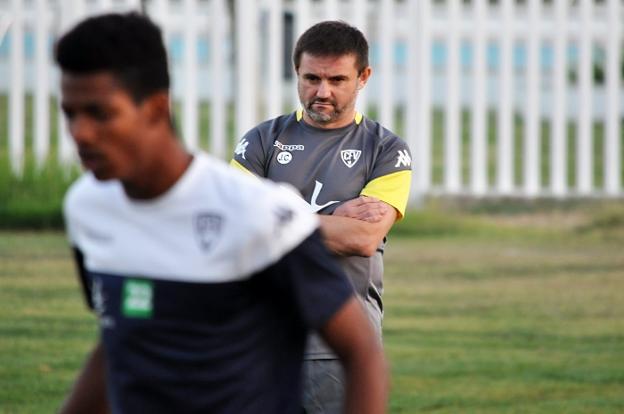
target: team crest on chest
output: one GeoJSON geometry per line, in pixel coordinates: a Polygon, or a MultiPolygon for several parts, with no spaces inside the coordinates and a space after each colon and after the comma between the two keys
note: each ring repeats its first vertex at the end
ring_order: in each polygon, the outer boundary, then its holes
{"type": "Polygon", "coordinates": [[[353,167],[353,165],[355,165],[359,159],[361,155],[361,150],[348,149],[346,150],[342,150],[341,153],[341,158],[345,165],[349,168],[353,167]]]}
{"type": "Polygon", "coordinates": [[[211,249],[217,241],[222,231],[223,218],[221,215],[214,213],[200,213],[195,216],[194,223],[194,228],[199,247],[205,252],[211,249]]]}

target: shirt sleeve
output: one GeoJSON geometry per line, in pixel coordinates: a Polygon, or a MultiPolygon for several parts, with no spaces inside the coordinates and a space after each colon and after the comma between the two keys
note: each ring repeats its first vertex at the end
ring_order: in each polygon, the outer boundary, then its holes
{"type": "Polygon", "coordinates": [[[318,329],[324,326],[354,294],[353,287],[340,267],[324,246],[319,230],[317,230],[299,245],[275,264],[269,273],[273,283],[277,286],[277,290],[291,300],[292,305],[302,323],[310,329],[318,329]]]}
{"type": "Polygon", "coordinates": [[[261,136],[260,130],[257,126],[245,134],[238,143],[234,151],[234,156],[230,162],[231,165],[244,171],[249,172],[261,177],[265,176],[266,157],[261,136]]]}
{"type": "Polygon", "coordinates": [[[86,304],[90,310],[94,309],[92,298],[91,285],[89,281],[88,276],[84,264],[84,256],[81,250],[77,247],[73,247],[72,249],[78,275],[79,281],[81,285],[86,304]]]}
{"type": "Polygon", "coordinates": [[[369,179],[360,194],[375,197],[393,206],[399,212],[399,219],[404,216],[409,196],[409,192],[411,187],[411,154],[408,146],[403,140],[393,135],[386,138],[379,148],[379,152],[369,179]]]}

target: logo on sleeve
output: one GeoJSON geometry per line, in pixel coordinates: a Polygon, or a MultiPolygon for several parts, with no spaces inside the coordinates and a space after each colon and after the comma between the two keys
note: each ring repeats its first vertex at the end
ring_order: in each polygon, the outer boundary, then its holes
{"type": "Polygon", "coordinates": [[[348,149],[346,150],[342,150],[341,153],[341,158],[345,165],[349,168],[353,167],[353,165],[355,165],[359,159],[361,155],[361,150],[348,149]]]}
{"type": "Polygon", "coordinates": [[[94,278],[91,285],[93,307],[96,314],[100,317],[104,316],[106,312],[106,299],[104,294],[101,280],[97,278],[94,278]]]}
{"type": "Polygon", "coordinates": [[[205,252],[211,249],[217,241],[221,233],[222,229],[223,219],[221,215],[214,213],[200,213],[195,216],[194,223],[195,231],[200,248],[205,252]]]}
{"type": "Polygon", "coordinates": [[[400,150],[396,152],[398,152],[397,161],[394,168],[402,166],[409,167],[411,166],[411,158],[407,150],[400,150]]]}
{"type": "Polygon", "coordinates": [[[99,278],[95,277],[94,278],[91,285],[93,309],[98,317],[102,328],[114,328],[114,321],[111,317],[106,314],[106,305],[107,299],[105,295],[102,281],[99,278]]]}
{"type": "Polygon", "coordinates": [[[137,318],[150,318],[153,313],[153,285],[150,280],[126,279],[124,283],[122,293],[122,312],[126,317],[137,318]]]}
{"type": "Polygon", "coordinates": [[[247,159],[245,157],[246,150],[249,143],[246,139],[245,140],[244,138],[240,140],[235,149],[235,155],[241,155],[243,159],[247,159]]]}

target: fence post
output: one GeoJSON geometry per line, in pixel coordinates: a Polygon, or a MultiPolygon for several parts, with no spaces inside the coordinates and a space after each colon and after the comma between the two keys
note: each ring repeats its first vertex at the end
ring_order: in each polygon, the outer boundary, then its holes
{"type": "Polygon", "coordinates": [[[35,70],[36,74],[35,85],[35,136],[34,143],[35,157],[38,167],[41,167],[49,151],[49,114],[50,104],[49,81],[48,74],[50,66],[48,51],[49,19],[49,14],[44,0],[36,0],[35,7],[35,70]]]}
{"type": "Polygon", "coordinates": [[[394,0],[381,0],[379,18],[379,42],[380,50],[379,75],[380,84],[379,97],[377,101],[380,121],[383,126],[391,130],[394,130],[394,105],[393,96],[394,92],[393,87],[394,53],[394,0]]]}
{"type": "MultiPolygon", "coordinates": [[[[62,34],[87,14],[84,0],[67,0],[61,3],[60,12],[60,22],[59,27],[61,35],[62,34]]],[[[66,121],[63,113],[59,110],[58,117],[58,134],[59,150],[58,154],[59,160],[63,165],[68,165],[76,159],[75,145],[67,129],[66,121]]],[[[57,96],[60,104],[61,93],[60,90],[60,81],[57,87],[58,92],[57,96]]]]}
{"type": "Polygon", "coordinates": [[[415,200],[421,197],[431,189],[431,100],[430,95],[431,75],[430,0],[408,0],[408,14],[410,21],[414,21],[416,29],[411,32],[408,42],[409,50],[407,64],[406,126],[406,139],[412,151],[413,163],[413,176],[411,194],[411,200],[415,200]]]}
{"type": "Polygon", "coordinates": [[[339,18],[338,1],[336,0],[324,0],[324,19],[327,20],[335,20],[339,18]]]}
{"type": "Polygon", "coordinates": [[[198,104],[197,83],[198,79],[197,72],[198,63],[197,58],[197,39],[198,35],[196,14],[197,14],[196,0],[184,0],[183,6],[184,26],[183,32],[184,40],[183,52],[184,94],[182,98],[183,121],[183,137],[186,144],[189,149],[194,150],[198,147],[199,140],[198,117],[198,104]]]}
{"type": "Polygon", "coordinates": [[[24,40],[23,17],[23,6],[21,0],[12,0],[11,7],[13,17],[10,29],[10,62],[11,78],[9,94],[9,152],[11,165],[13,173],[20,177],[23,172],[24,160],[24,146],[25,136],[24,134],[25,110],[24,106],[25,102],[24,96],[25,92],[24,83],[24,40]]]}
{"type": "Polygon", "coordinates": [[[236,122],[236,140],[240,139],[256,122],[256,108],[257,104],[256,95],[255,68],[257,67],[256,48],[257,37],[256,33],[257,27],[255,2],[251,2],[244,0],[236,0],[235,5],[236,35],[236,122]]]}
{"type": "Polygon", "coordinates": [[[593,44],[591,23],[593,10],[592,4],[593,0],[580,0],[580,29],[578,33],[580,46],[578,68],[579,78],[579,103],[576,156],[577,190],[580,194],[587,195],[593,190],[593,157],[592,132],[593,126],[592,83],[593,44]]]}
{"type": "Polygon", "coordinates": [[[619,104],[622,92],[620,78],[621,69],[620,64],[622,57],[621,53],[622,43],[622,26],[620,5],[618,0],[608,0],[608,20],[607,43],[606,90],[607,96],[604,156],[605,180],[605,193],[610,196],[615,196],[621,191],[621,173],[622,169],[621,150],[621,118],[622,114],[619,104]]]}
{"type": "MultiPolygon", "coordinates": [[[[293,48],[295,47],[297,39],[301,36],[305,30],[307,30],[310,23],[308,17],[310,14],[310,5],[309,0],[295,0],[295,20],[294,24],[295,24],[293,48]]],[[[297,85],[297,74],[293,73],[295,86],[292,91],[293,95],[293,102],[298,106],[300,102],[296,85],[297,85]]]]}
{"type": "Polygon", "coordinates": [[[485,81],[487,68],[485,58],[485,50],[486,46],[485,35],[485,0],[473,0],[475,26],[473,38],[473,48],[474,52],[473,63],[473,94],[474,98],[473,103],[471,125],[471,190],[476,195],[482,195],[486,192],[487,186],[487,159],[486,155],[487,147],[486,107],[485,103],[487,86],[485,81]]]}
{"type": "Polygon", "coordinates": [[[528,0],[528,27],[530,27],[526,41],[528,45],[526,66],[527,94],[525,102],[524,119],[524,139],[523,146],[524,150],[523,169],[524,180],[523,185],[525,196],[534,197],[539,193],[541,172],[540,168],[540,114],[539,110],[540,102],[540,41],[541,37],[539,13],[541,0],[528,0]]]}
{"type": "Polygon", "coordinates": [[[211,109],[211,122],[210,147],[212,154],[222,159],[226,157],[226,142],[227,138],[226,131],[226,103],[224,95],[225,91],[225,70],[228,60],[224,52],[224,45],[226,41],[226,27],[225,23],[228,17],[226,8],[223,0],[212,0],[211,50],[212,79],[211,86],[212,90],[211,109]]]}
{"type": "Polygon", "coordinates": [[[567,30],[568,0],[556,0],[554,5],[555,9],[554,67],[552,76],[554,85],[554,101],[552,119],[550,165],[550,187],[554,196],[563,197],[567,192],[567,155],[568,150],[567,139],[567,112],[566,89],[568,84],[567,77],[567,30]]]}
{"type": "Polygon", "coordinates": [[[447,50],[446,71],[446,104],[444,121],[444,144],[444,189],[451,194],[459,193],[461,185],[461,161],[460,157],[461,149],[461,112],[459,96],[460,92],[460,67],[461,63],[459,59],[460,47],[460,40],[459,13],[462,6],[459,0],[451,0],[446,3],[448,18],[448,28],[446,46],[447,50]]]}
{"type": "Polygon", "coordinates": [[[281,0],[273,0],[268,3],[269,10],[268,47],[268,54],[267,58],[269,75],[267,83],[262,85],[265,90],[264,95],[267,101],[266,117],[271,119],[283,113],[282,76],[284,66],[283,51],[284,28],[283,19],[283,6],[281,0]]]}
{"type": "MultiPolygon", "coordinates": [[[[368,0],[353,0],[352,5],[353,25],[359,29],[367,38],[370,43],[370,41],[367,35],[367,10],[368,0]]],[[[362,114],[367,114],[368,110],[368,97],[367,88],[365,87],[359,91],[358,95],[357,106],[362,114]]]]}
{"type": "Polygon", "coordinates": [[[499,65],[500,97],[497,118],[498,129],[497,134],[498,141],[497,156],[498,163],[497,168],[497,185],[498,191],[502,196],[511,193],[513,189],[513,139],[515,134],[514,119],[513,84],[514,80],[513,71],[513,45],[514,41],[513,30],[513,0],[501,0],[502,16],[499,65]]]}

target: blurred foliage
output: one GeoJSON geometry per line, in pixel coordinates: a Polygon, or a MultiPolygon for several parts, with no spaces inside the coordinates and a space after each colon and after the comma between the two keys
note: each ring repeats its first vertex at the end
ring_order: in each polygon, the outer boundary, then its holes
{"type": "Polygon", "coordinates": [[[63,223],[62,214],[62,205],[63,195],[69,186],[79,175],[78,167],[68,167],[60,165],[56,158],[50,157],[41,167],[37,167],[32,156],[26,158],[21,176],[12,173],[7,154],[3,151],[0,155],[0,228],[27,228],[32,229],[55,228],[61,228],[63,223]]]}

